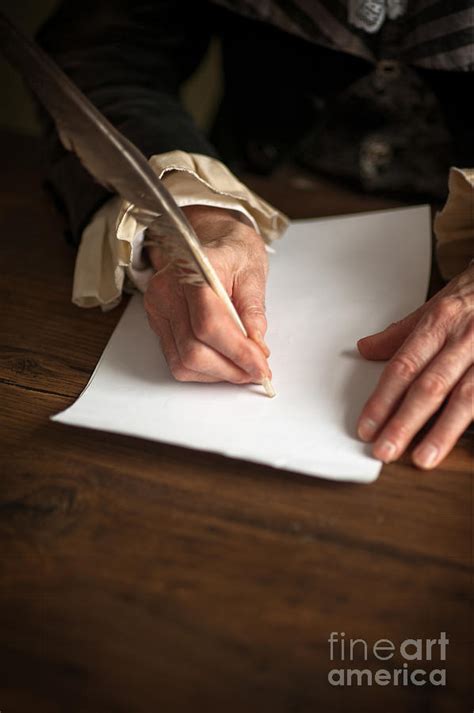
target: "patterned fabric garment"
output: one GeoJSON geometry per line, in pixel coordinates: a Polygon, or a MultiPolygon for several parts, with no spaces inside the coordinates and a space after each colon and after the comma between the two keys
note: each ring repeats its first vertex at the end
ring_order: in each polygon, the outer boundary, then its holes
{"type": "Polygon", "coordinates": [[[468,71],[474,68],[474,0],[212,0],[217,4],[248,17],[272,24],[285,31],[302,37],[314,43],[355,55],[372,62],[389,59],[424,68],[453,71],[468,71]]]}
{"type": "Polygon", "coordinates": [[[370,33],[378,31],[381,27],[386,18],[394,20],[401,16],[406,10],[407,0],[349,0],[349,12],[348,16],[350,23],[357,27],[370,33]]]}

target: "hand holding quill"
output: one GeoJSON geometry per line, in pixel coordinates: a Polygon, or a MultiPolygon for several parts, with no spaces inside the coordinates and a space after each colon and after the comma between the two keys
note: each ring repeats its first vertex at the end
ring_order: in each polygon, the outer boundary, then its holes
{"type": "MultiPolygon", "coordinates": [[[[63,145],[76,154],[84,166],[98,182],[118,194],[131,204],[131,208],[139,221],[147,226],[152,226],[154,238],[169,256],[179,280],[197,286],[208,285],[225,305],[235,324],[247,336],[245,328],[228,294],[224,288],[188,220],[135,145],[118,132],[47,55],[36,44],[25,37],[0,13],[0,49],[13,66],[17,69],[53,118],[63,145]]],[[[268,377],[262,377],[262,383],[268,396],[276,395],[268,377]]]]}

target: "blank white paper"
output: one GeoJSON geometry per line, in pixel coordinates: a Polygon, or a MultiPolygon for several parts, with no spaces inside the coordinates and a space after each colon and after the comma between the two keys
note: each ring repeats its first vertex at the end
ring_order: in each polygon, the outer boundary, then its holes
{"type": "Polygon", "coordinates": [[[180,383],[172,379],[159,347],[158,339],[148,325],[140,294],[133,297],[111,338],[84,392],[72,406],[53,418],[63,423],[114,432],[222,454],[312,476],[369,483],[378,476],[382,464],[371,456],[369,447],[357,439],[355,429],[359,412],[375,386],[384,364],[362,360],[356,349],[357,340],[408,314],[425,300],[429,276],[431,247],[429,207],[422,206],[342,217],[294,222],[271,256],[267,296],[268,342],[272,352],[270,362],[277,395],[273,400],[265,396],[261,387],[180,383]]]}

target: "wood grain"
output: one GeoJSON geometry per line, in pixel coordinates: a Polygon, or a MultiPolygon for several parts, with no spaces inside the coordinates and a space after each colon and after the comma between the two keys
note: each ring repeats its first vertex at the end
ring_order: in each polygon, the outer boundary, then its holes
{"type": "MultiPolygon", "coordinates": [[[[69,302],[74,255],[61,238],[61,224],[41,190],[39,158],[35,143],[12,138],[4,142],[8,172],[0,177],[1,344],[0,361],[0,710],[4,713],[172,713],[176,711],[304,713],[350,711],[445,713],[472,709],[472,455],[466,438],[435,473],[419,473],[406,459],[383,469],[380,479],[371,486],[330,483],[204,453],[51,423],[49,417],[72,402],[83,388],[120,315],[120,309],[106,314],[74,308],[69,302]],[[332,630],[371,642],[448,635],[447,687],[331,687],[326,678],[331,665],[327,640],[332,630]]],[[[313,214],[323,214],[325,205],[338,213],[381,206],[374,201],[324,182],[317,188],[286,187],[285,200],[297,212],[314,196],[313,214]]],[[[274,199],[284,191],[277,178],[262,191],[274,199]]],[[[374,657],[357,667],[376,669],[374,657]]]]}

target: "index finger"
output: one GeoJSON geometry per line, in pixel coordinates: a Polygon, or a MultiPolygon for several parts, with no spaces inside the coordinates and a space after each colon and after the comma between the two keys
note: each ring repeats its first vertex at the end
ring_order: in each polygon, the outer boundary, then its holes
{"type": "Polygon", "coordinates": [[[412,383],[439,351],[444,343],[444,337],[435,331],[431,332],[422,328],[417,327],[412,334],[398,350],[383,370],[375,390],[362,409],[358,425],[358,435],[364,440],[371,440],[375,434],[384,424],[393,412],[405,394],[412,383]]]}
{"type": "Polygon", "coordinates": [[[184,291],[188,305],[192,329],[197,339],[210,346],[229,359],[259,383],[266,377],[271,378],[271,372],[264,354],[256,344],[241,332],[230,315],[222,302],[209,286],[199,286],[185,285],[184,291]]]}

